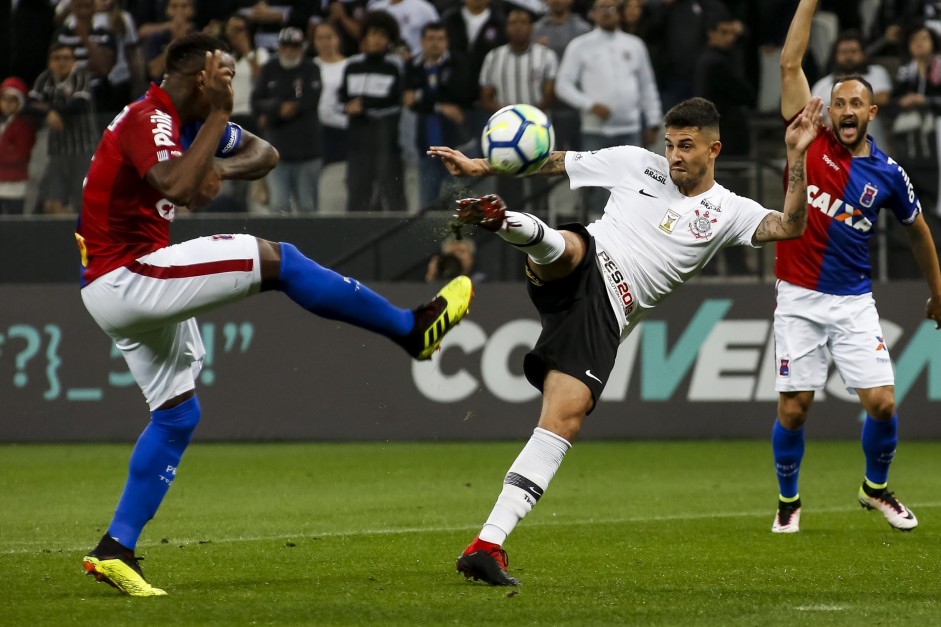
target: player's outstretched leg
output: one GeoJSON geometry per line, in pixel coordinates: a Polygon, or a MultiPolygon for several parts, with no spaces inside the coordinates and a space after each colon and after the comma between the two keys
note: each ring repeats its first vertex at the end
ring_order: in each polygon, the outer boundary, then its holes
{"type": "Polygon", "coordinates": [[[426,360],[438,349],[444,335],[466,315],[473,296],[473,288],[470,279],[465,276],[454,278],[430,301],[412,310],[395,307],[383,297],[356,280],[339,274],[318,264],[304,255],[292,244],[280,243],[281,263],[279,277],[279,288],[295,302],[316,315],[353,324],[388,337],[400,345],[415,359],[426,360]]]}
{"type": "Polygon", "coordinates": [[[87,575],[93,576],[97,581],[109,584],[125,594],[138,597],[161,596],[168,594],[163,590],[152,586],[144,579],[139,562],[140,558],[134,555],[133,551],[121,545],[106,533],[96,548],[83,557],[83,567],[87,575]]]}
{"type": "Polygon", "coordinates": [[[510,211],[506,209],[503,201],[499,196],[491,194],[480,198],[466,198],[457,201],[455,219],[462,224],[477,226],[495,233],[505,240],[525,253],[538,265],[547,265],[559,259],[565,251],[565,240],[561,233],[545,224],[542,220],[530,214],[510,211]]]}
{"type": "Polygon", "coordinates": [[[473,288],[471,280],[464,275],[453,279],[441,289],[433,299],[413,310],[414,323],[411,331],[403,337],[394,339],[416,360],[427,360],[438,349],[445,334],[457,324],[466,315],[473,297],[473,288]]]}

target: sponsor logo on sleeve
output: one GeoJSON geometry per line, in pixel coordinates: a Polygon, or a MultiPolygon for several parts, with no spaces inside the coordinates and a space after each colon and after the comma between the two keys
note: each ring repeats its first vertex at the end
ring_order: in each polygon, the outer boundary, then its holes
{"type": "Polygon", "coordinates": [[[157,109],[156,108],[150,118],[151,123],[153,126],[152,131],[154,138],[155,146],[174,146],[176,142],[172,139],[173,135],[173,126],[171,116],[157,109]]]}

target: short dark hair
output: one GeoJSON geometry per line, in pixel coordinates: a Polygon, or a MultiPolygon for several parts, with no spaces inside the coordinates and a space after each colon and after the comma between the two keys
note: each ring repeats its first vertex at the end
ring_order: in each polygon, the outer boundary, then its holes
{"type": "Polygon", "coordinates": [[[865,50],[865,38],[860,30],[852,29],[847,29],[839,33],[834,43],[833,51],[834,53],[840,44],[849,41],[854,41],[858,43],[863,50],[865,50]]]}
{"type": "Polygon", "coordinates": [[[668,111],[664,118],[664,126],[668,128],[697,128],[701,131],[707,129],[713,129],[718,135],[720,116],[714,104],[709,100],[699,97],[695,97],[680,102],[668,111]]]}
{"type": "Polygon", "coordinates": [[[438,21],[427,22],[422,28],[421,31],[421,37],[425,37],[429,31],[437,31],[442,30],[446,31],[446,28],[442,22],[438,21]]]}
{"type": "Polygon", "coordinates": [[[866,78],[861,74],[855,73],[835,77],[831,90],[831,101],[832,99],[832,92],[839,84],[850,81],[855,81],[861,83],[866,89],[870,98],[870,105],[874,100],[874,91],[872,86],[866,78]]]}
{"type": "Polygon", "coordinates": [[[370,30],[378,30],[384,32],[391,44],[397,44],[399,41],[399,25],[395,18],[387,12],[379,10],[368,12],[363,20],[362,31],[364,36],[370,30]]]}
{"type": "Polygon", "coordinates": [[[170,44],[167,49],[166,62],[166,73],[181,73],[192,72],[192,66],[197,59],[202,65],[206,52],[213,52],[219,50],[230,52],[229,46],[221,39],[199,32],[193,32],[170,44]]]}
{"type": "Polygon", "coordinates": [[[47,54],[51,56],[53,52],[63,49],[68,49],[74,53],[74,48],[70,45],[59,40],[53,40],[49,47],[47,54]]]}

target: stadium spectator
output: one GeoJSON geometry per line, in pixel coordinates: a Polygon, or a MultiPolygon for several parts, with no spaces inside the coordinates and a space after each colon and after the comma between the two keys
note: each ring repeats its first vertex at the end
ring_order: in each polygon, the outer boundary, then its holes
{"type": "Polygon", "coordinates": [[[115,63],[107,76],[108,86],[107,100],[96,103],[109,118],[121,110],[126,103],[146,92],[146,83],[144,61],[136,25],[131,14],[123,10],[118,0],[95,0],[94,26],[103,27],[114,33],[116,40],[116,50],[115,63]]]}
{"type": "Polygon", "coordinates": [[[891,142],[893,149],[893,157],[905,168],[924,203],[922,207],[934,213],[940,213],[939,173],[938,135],[941,131],[936,120],[941,113],[941,49],[938,44],[940,38],[920,20],[913,23],[904,35],[909,60],[899,66],[895,79],[895,85],[888,109],[895,115],[891,131],[891,142]]]}
{"type": "Polygon", "coordinates": [[[622,7],[621,22],[621,27],[624,32],[634,35],[645,41],[649,50],[648,32],[650,29],[650,15],[648,11],[644,0],[624,0],[622,7]]]}
{"type": "Polygon", "coordinates": [[[245,16],[251,23],[253,27],[255,47],[276,50],[279,45],[279,34],[285,26],[299,26],[304,23],[300,17],[306,0],[273,0],[269,2],[265,0],[229,0],[235,9],[234,13],[245,16]]]}
{"type": "Polygon", "coordinates": [[[434,300],[413,310],[397,308],[362,284],[318,265],[289,244],[265,241],[246,234],[206,236],[169,246],[169,229],[177,204],[199,208],[217,189],[221,178],[262,176],[277,164],[277,153],[270,145],[231,124],[233,59],[222,51],[222,41],[197,32],[173,43],[167,54],[167,73],[161,86],[153,85],[143,100],[132,103],[104,135],[88,175],[82,214],[75,234],[82,264],[82,300],[93,319],[121,351],[151,410],[150,421],[132,450],[125,486],[111,522],[96,547],[83,557],[84,572],[130,596],[149,597],[167,594],[145,581],[135,549],[144,526],[154,516],[175,477],[184,452],[202,415],[194,387],[205,353],[195,316],[264,291],[279,290],[312,314],[358,326],[390,338],[416,359],[427,359],[439,346],[441,337],[465,315],[473,292],[470,280],[463,276],[446,285],[434,300]],[[165,114],[154,122],[155,109],[165,114]]]}
{"type": "Polygon", "coordinates": [[[441,20],[446,29],[450,48],[468,56],[472,76],[478,77],[486,55],[493,49],[506,43],[506,27],[504,14],[491,6],[491,0],[464,0],[463,5],[451,7],[442,16],[441,20]]]}
{"type": "Polygon", "coordinates": [[[166,13],[167,21],[157,24],[149,24],[142,26],[141,30],[143,41],[144,53],[149,80],[160,81],[165,71],[165,64],[166,50],[173,41],[177,41],[195,30],[195,24],[194,20],[195,10],[194,0],[168,0],[166,7],[166,13]]]}
{"type": "MultiPolygon", "coordinates": [[[[63,23],[53,36],[53,41],[69,45],[73,50],[77,65],[87,71],[90,79],[91,91],[96,109],[110,101],[108,77],[115,65],[117,59],[118,37],[107,22],[95,21],[95,0],[72,0],[68,9],[68,14],[63,23]]],[[[103,109],[105,116],[109,113],[103,109]]]]}
{"type": "MultiPolygon", "coordinates": [[[[927,318],[941,322],[941,273],[931,233],[905,171],[867,138],[867,124],[876,114],[871,85],[859,75],[850,75],[835,85],[829,110],[832,128],[820,131],[807,161],[808,227],[805,235],[796,241],[779,243],[776,252],[776,306],[774,314],[776,389],[779,393],[778,416],[772,428],[772,447],[780,494],[771,532],[790,533],[799,531],[801,508],[798,480],[804,449],[804,427],[816,393],[826,386],[831,357],[847,388],[854,389],[866,413],[861,436],[866,471],[856,496],[864,508],[879,510],[894,529],[909,530],[917,526],[916,518],[888,488],[888,473],[898,442],[893,369],[872,294],[869,244],[875,233],[880,209],[891,210],[898,221],[906,225],[910,244],[927,281],[930,296],[925,310],[927,318]]],[[[810,96],[810,88],[801,66],[808,44],[816,0],[801,0],[789,29],[781,57],[781,115],[788,120],[799,114],[801,103],[810,96]]]]}
{"type": "Polygon", "coordinates": [[[257,120],[251,106],[251,96],[263,68],[271,58],[267,48],[255,48],[251,24],[245,16],[237,14],[230,16],[225,25],[224,37],[230,47],[232,56],[235,60],[235,74],[233,78],[234,100],[232,121],[254,133],[257,129],[257,120]]]}
{"type": "MultiPolygon", "coordinates": [[[[480,75],[480,102],[483,109],[491,114],[505,106],[515,104],[529,104],[547,112],[551,110],[555,97],[554,91],[556,75],[558,71],[558,58],[552,50],[540,43],[532,43],[532,14],[523,9],[511,8],[507,16],[507,44],[495,48],[486,55],[480,75]]],[[[533,211],[543,216],[548,214],[548,185],[546,179],[534,177],[525,178],[501,177],[497,179],[497,192],[507,203],[522,210],[533,211]],[[531,199],[530,204],[523,206],[527,191],[531,199]]]]}
{"type": "MultiPolygon", "coordinates": [[[[659,128],[662,112],[655,78],[646,46],[640,38],[620,31],[619,0],[596,0],[590,15],[597,25],[594,30],[571,41],[561,61],[556,81],[556,96],[581,111],[582,150],[595,151],[618,145],[646,146],[652,143],[659,128]]],[[[591,188],[585,196],[587,211],[598,213],[604,206],[607,192],[601,188],[591,188]]]]}
{"type": "MultiPolygon", "coordinates": [[[[733,158],[744,159],[750,155],[750,133],[748,123],[748,110],[754,106],[756,94],[754,87],[745,77],[745,71],[735,47],[743,25],[729,14],[717,14],[710,15],[710,23],[707,29],[707,46],[696,63],[696,75],[695,94],[713,102],[720,116],[720,133],[723,155],[733,158]]],[[[747,258],[751,252],[742,247],[730,247],[720,252],[715,263],[704,271],[704,275],[713,274],[744,275],[752,273],[747,258]]],[[[753,170],[739,168],[725,176],[725,185],[733,192],[744,195],[750,188],[748,179],[753,175],[753,170]]]]}
{"type": "Polygon", "coordinates": [[[95,121],[90,72],[78,64],[72,45],[55,40],[50,47],[48,55],[48,69],[39,76],[29,94],[31,108],[43,114],[48,128],[47,142],[49,159],[46,165],[41,185],[45,213],[64,214],[79,211],[82,203],[82,183],[99,137],[95,121]]]}
{"type": "MultiPolygon", "coordinates": [[[[361,52],[360,43],[363,33],[362,24],[367,12],[367,0],[328,0],[326,15],[324,19],[333,25],[340,37],[341,41],[340,49],[343,56],[350,57],[361,52]]],[[[312,17],[313,21],[320,18],[312,17]]]]}
{"type": "MultiPolygon", "coordinates": [[[[887,69],[878,64],[869,62],[866,57],[863,36],[859,31],[841,31],[836,40],[833,55],[833,71],[816,82],[811,89],[812,95],[820,97],[828,107],[832,88],[838,77],[854,74],[860,74],[869,82],[873,89],[873,103],[882,109],[889,103],[892,90],[892,79],[887,69]]],[[[871,121],[868,130],[878,146],[888,146],[881,121],[878,117],[871,121]]]]}
{"type": "Polygon", "coordinates": [[[348,134],[347,211],[403,211],[407,208],[404,189],[403,168],[399,143],[399,123],[404,87],[402,58],[390,52],[398,37],[398,24],[389,14],[382,12],[370,12],[364,21],[363,53],[348,59],[339,93],[349,119],[348,134]]]}
{"type": "MultiPolygon", "coordinates": [[[[543,404],[537,428],[505,476],[503,488],[481,532],[457,560],[457,569],[467,577],[502,586],[519,585],[507,572],[507,557],[502,545],[547,489],[585,419],[597,403],[614,366],[618,348],[650,310],[699,271],[720,248],[731,245],[754,245],[801,235],[806,225],[807,208],[804,169],[805,152],[816,134],[823,105],[814,98],[785,132],[791,180],[782,212],[766,209],[756,202],[733,194],[714,181],[714,167],[720,149],[717,111],[708,101],[696,98],[678,105],[666,114],[666,158],[637,147],[623,146],[597,152],[555,152],[537,174],[569,176],[571,186],[602,185],[611,190],[603,218],[587,226],[571,225],[557,231],[529,214],[506,210],[498,196],[458,201],[458,220],[494,232],[527,255],[526,268],[529,295],[540,314],[543,329],[534,347],[524,358],[523,371],[530,383],[542,392],[543,404]]],[[[471,160],[455,150],[438,146],[432,153],[444,160],[453,174],[480,176],[495,173],[486,159],[471,160]]]]}
{"type": "MultiPolygon", "coordinates": [[[[555,53],[560,61],[568,44],[575,38],[591,31],[592,27],[583,17],[572,11],[573,0],[546,0],[548,12],[533,24],[533,41],[548,47],[555,53]]],[[[581,150],[580,123],[579,112],[561,99],[555,98],[550,113],[556,138],[556,147],[560,150],[581,150]]]]}
{"type": "Polygon", "coordinates": [[[465,237],[448,236],[441,244],[440,253],[432,256],[429,261],[425,277],[426,282],[433,282],[451,280],[459,276],[469,276],[475,286],[486,279],[482,272],[475,270],[476,258],[476,246],[473,239],[465,237]]]}
{"type": "Polygon", "coordinates": [[[399,26],[400,37],[407,45],[409,58],[418,54],[422,51],[421,40],[423,29],[426,24],[439,21],[438,11],[428,0],[372,0],[368,5],[369,11],[385,11],[395,18],[399,26]]]}
{"type": "MultiPolygon", "coordinates": [[[[727,15],[713,15],[707,31],[707,46],[695,64],[695,94],[713,102],[720,114],[720,128],[723,155],[742,157],[750,153],[750,140],[746,112],[754,106],[756,92],[752,84],[746,80],[740,58],[734,54],[734,49],[741,31],[741,23],[727,15]]],[[[826,99],[821,98],[825,103],[829,103],[829,90],[826,99]]]]}
{"type": "Polygon", "coordinates": [[[466,57],[457,52],[449,52],[446,28],[439,22],[433,22],[425,25],[421,40],[422,50],[408,65],[403,103],[418,114],[415,139],[419,160],[419,195],[421,208],[428,207],[440,198],[442,191],[442,185],[449,178],[447,171],[439,161],[428,156],[425,151],[432,145],[462,145],[471,138],[467,123],[467,114],[478,93],[470,88],[469,66],[466,57]]]}
{"type": "Polygon", "coordinates": [[[334,23],[329,21],[324,21],[313,26],[313,42],[316,53],[314,61],[320,69],[322,88],[318,111],[322,128],[323,144],[323,163],[325,168],[329,164],[346,161],[346,137],[349,120],[339,99],[339,94],[347,61],[341,50],[339,34],[334,23]]]}
{"type": "Polygon", "coordinates": [[[320,68],[304,55],[305,36],[299,28],[287,27],[280,31],[277,58],[269,61],[263,68],[252,95],[253,109],[258,119],[258,125],[265,137],[280,153],[280,166],[271,171],[266,178],[269,197],[269,209],[274,212],[292,213],[292,206],[301,214],[315,213],[318,208],[320,171],[322,167],[321,134],[317,111],[321,90],[320,68]]]}
{"type": "Polygon", "coordinates": [[[9,77],[0,82],[0,215],[12,215],[23,214],[26,194],[30,158],[36,138],[35,124],[31,117],[23,113],[26,100],[27,88],[24,82],[17,77],[9,77]]]}
{"type": "Polygon", "coordinates": [[[698,59],[706,47],[706,28],[708,17],[713,14],[725,15],[729,12],[720,0],[662,0],[658,10],[652,13],[649,37],[658,42],[655,68],[663,107],[668,108],[692,95],[695,87],[694,64],[689,61],[698,59]]]}

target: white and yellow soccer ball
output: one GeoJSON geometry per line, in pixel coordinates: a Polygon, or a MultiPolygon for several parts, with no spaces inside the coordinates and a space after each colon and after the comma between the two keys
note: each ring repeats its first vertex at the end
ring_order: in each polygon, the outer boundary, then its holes
{"type": "Polygon", "coordinates": [[[548,159],[554,147],[554,131],[548,116],[535,106],[523,104],[504,106],[490,117],[482,133],[481,144],[484,155],[494,169],[501,173],[523,176],[537,171],[548,159]]]}

